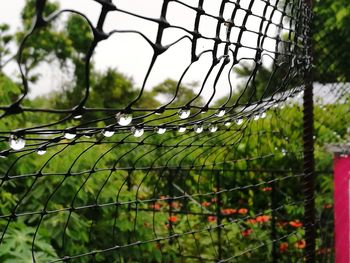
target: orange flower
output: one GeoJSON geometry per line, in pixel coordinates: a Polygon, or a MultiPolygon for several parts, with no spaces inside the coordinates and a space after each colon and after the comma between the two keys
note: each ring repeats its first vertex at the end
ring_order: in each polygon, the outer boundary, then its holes
{"type": "Polygon", "coordinates": [[[247,229],[243,231],[241,231],[242,236],[246,237],[250,235],[253,231],[252,229],[247,229]]]}
{"type": "Polygon", "coordinates": [[[150,208],[154,210],[160,210],[161,206],[159,203],[155,203],[155,204],[150,205],[150,208]]]}
{"type": "Polygon", "coordinates": [[[266,215],[260,215],[262,216],[258,216],[256,217],[256,221],[261,223],[268,222],[270,220],[270,216],[266,215]]]}
{"type": "Polygon", "coordinates": [[[303,226],[303,224],[298,220],[294,220],[296,221],[291,221],[290,220],[289,225],[295,228],[299,228],[303,226]]]}
{"type": "Polygon", "coordinates": [[[258,223],[257,222],[257,220],[255,219],[247,219],[246,222],[252,224],[258,223]]]}
{"type": "Polygon", "coordinates": [[[238,208],[238,213],[244,215],[242,214],[247,214],[248,213],[248,209],[244,208],[240,208],[239,210],[238,208]]]}
{"type": "Polygon", "coordinates": [[[215,222],[217,220],[216,216],[208,216],[207,220],[209,221],[207,222],[215,222]]]}
{"type": "Polygon", "coordinates": [[[294,245],[296,248],[300,249],[304,249],[306,245],[306,244],[305,240],[301,240],[297,241],[294,245]]]}
{"type": "Polygon", "coordinates": [[[204,203],[203,201],[201,205],[204,207],[207,207],[211,205],[211,204],[212,203],[208,202],[205,201],[204,203]]]}
{"type": "Polygon", "coordinates": [[[272,190],[272,187],[266,187],[262,188],[263,193],[264,192],[267,192],[272,190]]]}
{"type": "Polygon", "coordinates": [[[222,209],[221,212],[223,215],[231,215],[237,213],[237,210],[236,209],[228,208],[226,209],[222,209]]]}
{"type": "Polygon", "coordinates": [[[172,223],[173,223],[177,222],[177,217],[173,215],[169,217],[168,216],[168,221],[172,223]]]}
{"type": "Polygon", "coordinates": [[[180,204],[177,202],[171,202],[169,205],[170,207],[176,209],[180,207],[180,204]]]}
{"type": "Polygon", "coordinates": [[[281,243],[279,246],[279,250],[281,253],[285,253],[288,248],[289,244],[285,242],[281,243]]]}

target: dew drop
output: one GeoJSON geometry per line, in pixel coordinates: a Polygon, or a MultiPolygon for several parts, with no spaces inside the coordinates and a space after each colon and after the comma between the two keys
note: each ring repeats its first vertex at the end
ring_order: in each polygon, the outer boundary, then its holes
{"type": "Polygon", "coordinates": [[[237,125],[241,125],[243,123],[243,119],[241,118],[240,118],[236,120],[237,125]]]}
{"type": "Polygon", "coordinates": [[[136,137],[140,137],[144,134],[144,130],[143,128],[139,128],[133,127],[131,130],[131,131],[135,138],[136,137]]]}
{"type": "Polygon", "coordinates": [[[200,133],[203,131],[203,125],[199,124],[195,124],[197,125],[193,125],[195,126],[193,127],[195,132],[199,134],[200,133]]]}
{"type": "Polygon", "coordinates": [[[114,135],[114,131],[109,130],[105,130],[101,133],[106,137],[112,137],[114,135]]]}
{"type": "Polygon", "coordinates": [[[209,131],[213,133],[217,131],[218,130],[218,126],[214,124],[211,124],[209,127],[209,131]]]}
{"type": "Polygon", "coordinates": [[[264,112],[260,114],[260,118],[263,119],[266,117],[266,113],[264,112]]]}
{"type": "Polygon", "coordinates": [[[190,110],[188,109],[180,109],[178,112],[178,114],[181,119],[185,119],[189,117],[190,115],[190,110]]]}
{"type": "Polygon", "coordinates": [[[40,148],[42,149],[38,149],[37,152],[38,155],[43,155],[47,152],[45,148],[40,148]]]}
{"type": "Polygon", "coordinates": [[[231,122],[229,121],[228,121],[223,124],[227,127],[231,126],[231,122]]]}
{"type": "Polygon", "coordinates": [[[158,127],[157,129],[156,127],[156,132],[159,134],[164,134],[166,132],[166,128],[162,127],[158,127]]]}
{"type": "Polygon", "coordinates": [[[253,119],[255,121],[259,120],[260,119],[260,115],[258,114],[254,116],[253,119]]]}
{"type": "Polygon", "coordinates": [[[129,125],[132,121],[132,114],[123,113],[120,113],[116,114],[116,119],[119,125],[124,126],[125,126],[129,125]]]}
{"type": "Polygon", "coordinates": [[[9,140],[9,144],[12,149],[15,150],[20,150],[24,148],[26,143],[24,139],[25,138],[18,137],[14,135],[11,135],[9,140]]]}
{"type": "Polygon", "coordinates": [[[208,112],[208,108],[202,108],[200,112],[200,114],[206,114],[208,112]]]}
{"type": "Polygon", "coordinates": [[[216,113],[217,118],[218,117],[223,117],[225,115],[226,111],[224,109],[222,109],[220,110],[216,113]]]}
{"type": "Polygon", "coordinates": [[[183,133],[186,131],[186,127],[182,126],[181,125],[178,129],[178,132],[183,133]]]}
{"type": "Polygon", "coordinates": [[[76,136],[76,134],[72,132],[65,132],[64,134],[64,138],[68,139],[69,140],[74,139],[76,136]]]}
{"type": "Polygon", "coordinates": [[[76,115],[72,118],[76,119],[80,119],[84,116],[80,115],[76,115]]]}

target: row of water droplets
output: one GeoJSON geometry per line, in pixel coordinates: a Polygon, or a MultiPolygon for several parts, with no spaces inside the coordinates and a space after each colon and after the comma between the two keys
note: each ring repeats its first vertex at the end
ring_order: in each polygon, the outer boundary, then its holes
{"type": "MultiPolygon", "coordinates": [[[[11,135],[9,139],[9,145],[12,149],[16,151],[20,150],[24,148],[26,144],[24,137],[19,136],[15,135],[11,135]]],[[[121,126],[127,126],[132,123],[133,118],[132,114],[128,113],[118,113],[116,116],[117,123],[121,126]]],[[[141,137],[144,133],[144,129],[141,127],[137,127],[135,126],[131,128],[131,132],[134,137],[141,137]]],[[[186,119],[191,115],[190,109],[180,109],[178,112],[179,117],[182,119],[186,119]]],[[[198,134],[204,132],[204,127],[203,123],[198,123],[193,125],[193,131],[198,134]]],[[[71,131],[66,131],[63,136],[66,139],[70,140],[74,139],[77,135],[76,133],[71,131]]],[[[112,130],[105,129],[102,133],[105,137],[112,137],[116,133],[112,130]]],[[[208,131],[215,133],[218,129],[218,125],[213,123],[208,126],[208,131]]],[[[163,134],[168,130],[164,127],[160,126],[155,129],[156,133],[161,135],[163,134]]],[[[262,112],[254,116],[253,119],[256,120],[262,119],[266,117],[266,113],[262,112]]],[[[224,109],[221,109],[214,115],[221,118],[227,113],[224,109]]],[[[186,126],[180,125],[177,130],[178,132],[183,133],[187,130],[186,126]]],[[[40,148],[36,153],[43,156],[46,152],[46,148],[40,148]]],[[[238,125],[240,125],[244,122],[243,118],[239,118],[234,122],[238,125]]],[[[227,121],[223,124],[228,127],[232,124],[231,121],[227,121]]]]}

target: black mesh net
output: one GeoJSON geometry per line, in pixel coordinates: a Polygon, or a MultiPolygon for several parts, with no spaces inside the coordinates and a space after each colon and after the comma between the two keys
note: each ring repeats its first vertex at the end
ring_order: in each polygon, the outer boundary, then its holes
{"type": "Polygon", "coordinates": [[[1,153],[0,235],[0,259],[31,259],[35,262],[252,262],[301,260],[304,255],[303,205],[304,197],[301,191],[303,174],[302,103],[305,75],[310,68],[309,31],[311,11],[302,0],[271,1],[255,0],[190,1],[164,0],[153,3],[158,9],[157,17],[150,16],[128,1],[88,0],[99,13],[97,17],[91,17],[78,9],[63,9],[52,1],[28,1],[22,16],[24,23],[22,32],[16,37],[20,40],[17,58],[20,77],[18,83],[2,76],[0,139],[1,153]],[[144,66],[139,86],[114,68],[97,71],[95,61],[96,49],[118,63],[118,56],[125,56],[132,67],[144,66]],[[51,91],[47,96],[32,96],[40,77],[41,63],[58,66],[50,84],[43,83],[38,87],[51,91]],[[174,69],[183,56],[187,58],[177,78],[167,79],[153,86],[152,76],[174,69]],[[126,48],[136,40],[151,52],[144,58],[137,48],[126,48]],[[181,48],[182,53],[165,58],[172,50],[181,48]],[[124,41],[125,50],[117,46],[124,41]],[[189,76],[195,76],[196,82],[191,82],[189,76]],[[107,42],[112,42],[112,48],[107,48],[107,42]],[[55,91],[50,85],[60,87],[55,91]],[[181,23],[188,18],[190,23],[181,23]]]}

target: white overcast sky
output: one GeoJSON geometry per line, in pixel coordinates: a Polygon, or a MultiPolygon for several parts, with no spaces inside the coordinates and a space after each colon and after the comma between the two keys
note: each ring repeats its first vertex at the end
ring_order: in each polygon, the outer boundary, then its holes
{"type": "MultiPolygon", "coordinates": [[[[96,49],[93,59],[98,70],[102,71],[109,67],[115,68],[133,79],[137,88],[142,85],[146,72],[152,56],[152,48],[137,34],[116,34],[106,41],[101,42],[96,49]]],[[[161,55],[154,68],[146,85],[146,89],[150,89],[167,78],[178,80],[190,61],[191,44],[189,40],[183,40],[161,55]]],[[[108,32],[114,29],[125,30],[136,30],[142,32],[154,42],[157,31],[157,24],[118,12],[111,12],[106,19],[104,30],[108,32]]],[[[42,65],[39,70],[42,76],[39,82],[34,86],[30,87],[32,96],[44,94],[61,87],[63,79],[68,79],[58,66],[53,64],[49,65],[42,65]]],[[[148,17],[159,18],[163,0],[117,0],[113,1],[119,8],[148,17]]],[[[171,2],[168,9],[167,20],[173,25],[177,25],[193,31],[195,12],[175,2],[171,2]]],[[[26,0],[11,0],[2,5],[0,11],[0,23],[9,23],[13,31],[20,27],[20,12],[26,0]]],[[[59,0],[62,9],[68,8],[78,10],[86,14],[96,26],[101,5],[91,0],[59,0]]],[[[200,59],[191,69],[184,79],[184,83],[197,81],[201,84],[212,62],[212,57],[208,54],[200,59]]],[[[215,34],[216,21],[208,17],[202,16],[199,32],[206,36],[214,38],[215,34]]],[[[229,92],[228,78],[230,66],[227,66],[218,83],[216,99],[223,96],[229,92]]],[[[186,34],[183,30],[175,29],[166,29],[164,34],[163,45],[170,43],[186,34]]],[[[206,12],[218,16],[221,0],[205,0],[204,8],[206,12]]],[[[245,33],[242,41],[245,46],[256,47],[257,34],[245,33]]],[[[213,91],[213,82],[219,67],[211,75],[205,87],[204,97],[209,98],[213,91]]],[[[197,54],[206,49],[212,49],[214,41],[202,40],[198,44],[197,54]]],[[[251,30],[257,30],[260,23],[259,19],[252,16],[248,18],[247,28],[251,30]]],[[[264,4],[261,0],[255,0],[252,12],[258,15],[262,15],[264,4]]],[[[239,58],[254,57],[255,53],[248,49],[242,48],[237,54],[239,58]]],[[[18,70],[14,64],[6,68],[6,72],[14,76],[18,70]]],[[[264,47],[274,51],[274,41],[266,39],[264,47]]],[[[240,26],[244,11],[240,10],[234,22],[240,26]]],[[[233,9],[233,5],[225,9],[224,18],[229,19],[233,9]]],[[[196,7],[199,0],[183,0],[183,2],[196,7]]],[[[268,31],[268,35],[273,36],[277,28],[271,25],[268,31]]],[[[280,13],[276,13],[273,18],[274,23],[279,23],[280,13]]],[[[238,30],[233,30],[231,37],[233,42],[237,36],[238,30]]],[[[231,74],[233,85],[237,83],[235,76],[231,74]]],[[[225,39],[224,34],[225,29],[223,25],[221,39],[225,39]]],[[[250,1],[241,1],[241,5],[248,5],[250,1]]],[[[271,63],[265,55],[266,63],[271,63]]],[[[220,46],[221,54],[224,49],[220,46]]]]}

